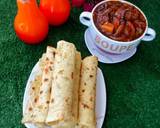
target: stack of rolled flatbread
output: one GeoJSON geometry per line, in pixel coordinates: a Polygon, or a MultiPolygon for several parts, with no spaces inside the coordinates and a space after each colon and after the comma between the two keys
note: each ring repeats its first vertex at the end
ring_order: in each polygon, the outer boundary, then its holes
{"type": "Polygon", "coordinates": [[[98,57],[92,56],[87,57],[82,60],[80,52],[76,51],[74,44],[64,41],[59,41],[57,44],[57,49],[49,46],[48,45],[46,53],[42,57],[39,62],[42,72],[38,75],[35,78],[31,83],[29,94],[29,100],[27,101],[27,105],[23,116],[22,123],[30,123],[35,124],[39,128],[44,128],[47,126],[54,128],[96,128],[95,100],[96,92],[96,85],[97,67],[98,63],[97,58],[98,57]]]}

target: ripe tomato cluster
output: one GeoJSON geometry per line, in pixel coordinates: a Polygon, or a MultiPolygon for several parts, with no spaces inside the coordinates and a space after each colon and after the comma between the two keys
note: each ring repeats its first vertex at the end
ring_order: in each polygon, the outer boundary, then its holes
{"type": "Polygon", "coordinates": [[[36,0],[17,0],[18,10],[18,12],[15,18],[14,23],[14,28],[17,35],[21,40],[28,44],[37,44],[44,40],[48,33],[48,30],[49,24],[54,26],[58,26],[64,24],[67,20],[70,14],[70,9],[71,9],[69,0],[40,0],[40,4],[38,9],[38,6],[36,0]]]}

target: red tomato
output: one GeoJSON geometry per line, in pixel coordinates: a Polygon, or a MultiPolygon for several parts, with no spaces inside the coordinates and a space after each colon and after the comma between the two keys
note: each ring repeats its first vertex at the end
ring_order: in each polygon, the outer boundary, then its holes
{"type": "Polygon", "coordinates": [[[46,17],[48,20],[49,24],[56,26],[58,26],[64,24],[67,20],[70,14],[70,9],[71,9],[69,0],[41,0],[40,3],[40,7],[39,7],[40,9],[46,17]]]}
{"type": "Polygon", "coordinates": [[[36,1],[37,0],[28,0],[30,1],[22,0],[17,0],[18,10],[18,12],[15,18],[14,23],[14,28],[17,35],[21,40],[28,44],[37,44],[44,40],[48,33],[48,22],[44,15],[42,13],[38,8],[36,1]]]}

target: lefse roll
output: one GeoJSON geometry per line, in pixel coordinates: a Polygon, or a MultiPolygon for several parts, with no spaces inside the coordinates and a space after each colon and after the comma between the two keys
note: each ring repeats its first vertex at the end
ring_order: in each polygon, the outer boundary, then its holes
{"type": "Polygon", "coordinates": [[[46,121],[47,124],[50,125],[56,125],[61,122],[70,123],[72,120],[73,122],[73,115],[72,105],[73,101],[74,79],[75,62],[76,50],[75,46],[73,44],[63,41],[59,41],[57,45],[57,51],[55,57],[54,69],[53,74],[52,88],[49,107],[48,115],[46,121]]]}
{"type": "Polygon", "coordinates": [[[96,128],[96,115],[95,111],[96,93],[96,84],[97,72],[97,68],[98,62],[97,57],[93,56],[89,57],[87,57],[82,61],[81,78],[80,84],[79,97],[79,127],[82,128],[96,128]]]}
{"type": "Polygon", "coordinates": [[[44,123],[46,119],[48,113],[49,103],[51,91],[52,80],[52,76],[54,65],[54,60],[56,49],[52,47],[48,46],[47,49],[45,61],[45,64],[42,76],[42,84],[40,88],[39,95],[37,99],[35,99],[36,104],[35,105],[34,114],[34,118],[32,122],[37,123],[44,123]]]}

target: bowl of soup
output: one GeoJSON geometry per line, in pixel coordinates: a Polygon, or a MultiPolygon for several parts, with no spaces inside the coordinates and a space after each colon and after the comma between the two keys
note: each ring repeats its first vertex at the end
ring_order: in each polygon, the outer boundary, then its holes
{"type": "Polygon", "coordinates": [[[131,3],[126,1],[120,0],[104,0],[96,5],[93,9],[92,12],[82,12],[80,16],[80,22],[85,25],[89,27],[90,33],[90,35],[94,42],[96,46],[103,50],[104,51],[111,53],[119,54],[127,52],[133,50],[138,46],[141,41],[141,40],[146,41],[151,41],[155,38],[156,34],[154,30],[153,29],[148,27],[148,22],[146,17],[142,11],[138,7],[131,3]]]}

